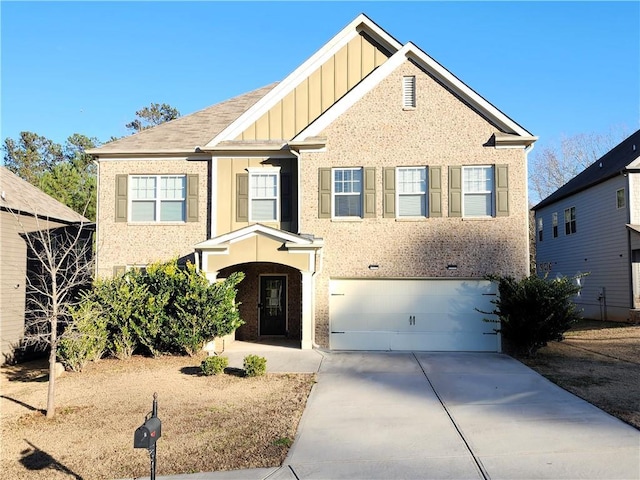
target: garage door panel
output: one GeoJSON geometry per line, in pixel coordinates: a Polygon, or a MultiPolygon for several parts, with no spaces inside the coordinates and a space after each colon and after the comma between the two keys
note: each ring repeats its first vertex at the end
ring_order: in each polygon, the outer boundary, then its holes
{"type": "Polygon", "coordinates": [[[390,335],[390,341],[389,350],[396,350],[431,351],[482,351],[493,352],[497,351],[497,335],[482,335],[480,332],[475,335],[470,335],[467,333],[441,333],[420,333],[416,334],[402,333],[394,335],[390,335]]]}
{"type": "Polygon", "coordinates": [[[488,315],[478,312],[476,308],[486,311],[492,310],[491,300],[495,298],[495,285],[484,280],[427,279],[420,280],[378,279],[335,279],[330,281],[330,320],[331,332],[330,343],[332,349],[367,350],[443,350],[500,351],[499,337],[494,333],[495,324],[482,321],[488,315]]]}
{"type": "Polygon", "coordinates": [[[381,350],[385,351],[390,349],[388,332],[346,332],[338,334],[334,333],[331,336],[331,348],[334,350],[381,350]]]}

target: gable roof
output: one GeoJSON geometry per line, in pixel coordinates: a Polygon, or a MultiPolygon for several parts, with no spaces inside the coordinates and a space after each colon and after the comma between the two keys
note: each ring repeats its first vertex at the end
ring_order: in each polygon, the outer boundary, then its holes
{"type": "Polygon", "coordinates": [[[406,60],[414,61],[428,73],[496,127],[496,146],[504,134],[509,135],[504,145],[528,146],[538,139],[491,104],[412,43],[403,45],[381,28],[364,14],[360,14],[320,49],[282,81],[191,114],[88,151],[92,155],[163,153],[187,153],[242,149],[271,150],[301,145],[317,136],[322,126],[326,126],[406,60]],[[268,145],[262,142],[236,140],[238,136],[293,91],[307,78],[337,52],[359,35],[366,36],[388,53],[389,58],[350,90],[330,108],[313,120],[287,143],[286,139],[278,145],[268,145]]]}
{"type": "Polygon", "coordinates": [[[197,146],[204,145],[276,86],[276,82],[271,84],[214,105],[199,111],[173,120],[120,139],[105,144],[100,147],[88,150],[87,153],[94,155],[136,153],[134,154],[153,153],[193,153],[197,146]]]}
{"type": "Polygon", "coordinates": [[[322,239],[303,235],[295,234],[257,223],[242,228],[204,241],[195,245],[194,248],[203,250],[210,249],[227,249],[230,244],[258,235],[266,236],[275,240],[281,241],[286,244],[288,248],[296,249],[302,247],[318,248],[323,245],[322,239]]]}
{"type": "Polygon", "coordinates": [[[66,223],[76,223],[80,222],[87,223],[89,220],[73,210],[45,193],[16,175],[5,167],[0,165],[0,209],[44,217],[66,223]]]}
{"type": "Polygon", "coordinates": [[[631,167],[633,162],[640,159],[640,130],[639,130],[623,141],[561,187],[532,208],[534,211],[603,182],[620,174],[631,167]]]}
{"type": "Polygon", "coordinates": [[[233,141],[236,136],[259,118],[297,86],[304,79],[355,36],[364,32],[391,52],[391,57],[359,83],[329,109],[293,138],[292,142],[299,142],[318,135],[325,127],[405,61],[409,59],[415,62],[460,98],[497,127],[501,132],[521,137],[526,145],[534,143],[538,139],[500,111],[410,41],[403,46],[365,15],[361,14],[330,41],[251,108],[210,141],[203,149],[212,150],[222,142],[233,141]]]}
{"type": "Polygon", "coordinates": [[[375,70],[334,105],[332,109],[323,115],[296,136],[295,140],[301,140],[309,136],[316,136],[331,122],[390,74],[394,70],[407,60],[411,60],[433,77],[486,119],[500,129],[500,134],[496,136],[496,143],[505,139],[504,143],[530,145],[538,139],[495,107],[440,64],[411,42],[408,42],[382,65],[375,70]]]}

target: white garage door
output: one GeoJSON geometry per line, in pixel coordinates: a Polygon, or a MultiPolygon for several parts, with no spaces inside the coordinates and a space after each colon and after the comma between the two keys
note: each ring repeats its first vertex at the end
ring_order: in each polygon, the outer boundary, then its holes
{"type": "Polygon", "coordinates": [[[464,351],[500,351],[500,337],[493,331],[497,324],[483,321],[488,316],[475,310],[491,311],[494,307],[490,300],[495,299],[496,285],[484,280],[466,280],[432,279],[428,280],[376,279],[332,279],[330,283],[330,347],[334,350],[464,351]]]}

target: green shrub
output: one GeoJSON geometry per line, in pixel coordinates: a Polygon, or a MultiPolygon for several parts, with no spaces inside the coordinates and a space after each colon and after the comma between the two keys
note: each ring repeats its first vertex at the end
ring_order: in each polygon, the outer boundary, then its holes
{"type": "Polygon", "coordinates": [[[77,306],[70,309],[71,323],[66,329],[59,341],[57,351],[58,360],[71,370],[81,372],[89,361],[97,361],[103,356],[107,349],[108,339],[107,321],[102,314],[102,310],[96,302],[88,298],[77,306]]]}
{"type": "Polygon", "coordinates": [[[576,280],[582,276],[569,278],[563,277],[551,280],[533,275],[518,281],[509,276],[491,276],[487,277],[498,285],[498,297],[491,302],[496,306],[493,311],[483,313],[496,315],[497,319],[485,319],[485,321],[499,323],[500,327],[495,330],[501,333],[506,342],[516,353],[531,356],[550,341],[561,341],[565,332],[582,317],[572,298],[579,293],[581,288],[576,280]]]}
{"type": "Polygon", "coordinates": [[[245,376],[250,377],[263,376],[266,372],[266,358],[255,355],[248,355],[244,358],[243,367],[245,372],[245,376]]]}
{"type": "Polygon", "coordinates": [[[241,273],[235,273],[222,281],[210,284],[205,275],[190,263],[183,268],[175,260],[152,264],[143,269],[131,269],[119,277],[97,281],[82,302],[91,302],[106,321],[109,340],[109,352],[118,358],[124,359],[141,350],[153,356],[163,353],[186,354],[192,355],[201,350],[205,343],[219,336],[223,336],[233,332],[243,323],[239,315],[236,301],[237,285],[245,276],[241,273]]]}
{"type": "Polygon", "coordinates": [[[228,358],[219,356],[208,356],[201,364],[201,369],[203,374],[207,376],[213,375],[217,375],[224,372],[224,369],[228,367],[228,358]]]}

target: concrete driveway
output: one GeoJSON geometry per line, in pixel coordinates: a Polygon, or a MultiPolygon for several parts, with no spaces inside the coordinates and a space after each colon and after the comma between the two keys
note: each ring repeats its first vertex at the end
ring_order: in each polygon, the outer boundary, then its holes
{"type": "MultiPolygon", "coordinates": [[[[298,350],[310,367],[315,361],[319,367],[318,380],[311,393],[293,445],[282,467],[276,468],[176,476],[169,478],[194,480],[215,479],[465,479],[640,479],[640,432],[558,387],[507,355],[466,353],[313,352],[316,358],[298,350]]],[[[269,366],[269,352],[259,352],[267,357],[269,366]]]]}

